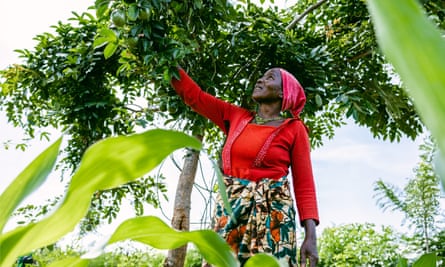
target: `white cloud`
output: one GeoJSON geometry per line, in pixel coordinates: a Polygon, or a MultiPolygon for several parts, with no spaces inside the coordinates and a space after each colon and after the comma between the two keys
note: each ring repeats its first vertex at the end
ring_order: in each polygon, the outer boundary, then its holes
{"type": "Polygon", "coordinates": [[[321,228],[328,226],[356,222],[370,222],[389,225],[401,230],[402,214],[381,211],[376,204],[373,187],[378,178],[401,187],[406,183],[406,178],[412,176],[412,171],[418,160],[418,146],[420,141],[413,141],[405,139],[398,143],[374,139],[367,129],[350,123],[337,130],[333,140],[326,141],[324,146],[313,151],[312,156],[314,173],[317,185],[320,206],[321,228]]]}

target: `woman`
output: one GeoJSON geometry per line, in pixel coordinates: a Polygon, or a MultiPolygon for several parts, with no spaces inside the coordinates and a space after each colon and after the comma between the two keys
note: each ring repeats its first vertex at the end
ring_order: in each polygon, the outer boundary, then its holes
{"type": "Polygon", "coordinates": [[[268,253],[291,266],[296,266],[296,229],[294,204],[287,176],[290,168],[292,172],[292,180],[296,206],[299,214],[300,224],[305,228],[305,238],[300,249],[300,258],[301,266],[306,266],[308,258],[311,266],[316,266],[318,259],[315,228],[319,222],[314,180],[313,178],[307,129],[299,117],[306,100],[302,86],[292,74],[281,68],[271,68],[257,81],[251,97],[257,104],[257,111],[253,112],[221,100],[203,91],[187,74],[183,69],[179,68],[180,78],[170,81],[173,87],[186,104],[195,111],[213,121],[227,136],[222,153],[222,170],[234,218],[230,218],[223,206],[222,200],[218,197],[213,224],[213,229],[226,240],[238,257],[242,265],[255,253],[268,253]],[[289,110],[294,117],[286,118],[280,115],[289,110]]]}

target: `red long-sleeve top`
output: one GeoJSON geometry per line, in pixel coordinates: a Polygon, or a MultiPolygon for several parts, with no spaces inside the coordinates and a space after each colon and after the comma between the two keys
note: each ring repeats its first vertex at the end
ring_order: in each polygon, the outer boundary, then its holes
{"type": "Polygon", "coordinates": [[[227,136],[222,153],[223,173],[230,176],[247,179],[253,181],[257,181],[263,178],[278,179],[289,174],[289,166],[292,172],[292,179],[296,205],[301,222],[307,219],[314,219],[318,225],[319,220],[315,187],[310,156],[310,146],[306,128],[300,119],[286,119],[279,127],[253,124],[254,113],[245,109],[222,100],[203,91],[187,74],[184,70],[179,69],[180,80],[173,78],[171,84],[183,101],[195,111],[215,123],[227,136]]]}

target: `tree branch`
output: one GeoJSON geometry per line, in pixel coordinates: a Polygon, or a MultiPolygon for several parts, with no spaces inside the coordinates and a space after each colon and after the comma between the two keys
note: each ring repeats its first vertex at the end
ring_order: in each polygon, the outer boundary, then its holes
{"type": "Polygon", "coordinates": [[[356,55],[353,57],[347,60],[349,62],[354,61],[361,58],[365,57],[371,54],[372,54],[373,50],[371,49],[368,50],[360,54],[356,55]]]}
{"type": "Polygon", "coordinates": [[[294,18],[294,20],[284,29],[289,30],[292,28],[301,20],[308,14],[312,11],[320,6],[324,3],[328,1],[329,0],[320,0],[320,1],[311,6],[300,15],[294,18]]]}

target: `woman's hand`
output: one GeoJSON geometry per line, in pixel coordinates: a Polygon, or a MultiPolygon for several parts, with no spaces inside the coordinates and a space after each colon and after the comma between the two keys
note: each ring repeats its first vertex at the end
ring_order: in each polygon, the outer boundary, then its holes
{"type": "Polygon", "coordinates": [[[304,240],[300,249],[300,259],[301,267],[305,267],[307,266],[312,267],[316,267],[316,265],[318,261],[318,254],[316,240],[316,231],[315,229],[316,225],[314,220],[310,219],[303,221],[303,222],[305,230],[305,236],[304,240]],[[309,265],[307,265],[309,259],[309,265]]]}

